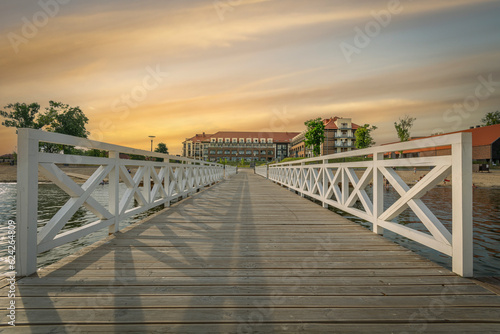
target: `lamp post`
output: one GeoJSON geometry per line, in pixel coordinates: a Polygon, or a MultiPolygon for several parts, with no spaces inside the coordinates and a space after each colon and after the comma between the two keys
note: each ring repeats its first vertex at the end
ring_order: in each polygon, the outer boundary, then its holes
{"type": "Polygon", "coordinates": [[[153,150],[153,139],[156,137],[151,135],[147,137],[151,138],[151,153],[153,150]]]}

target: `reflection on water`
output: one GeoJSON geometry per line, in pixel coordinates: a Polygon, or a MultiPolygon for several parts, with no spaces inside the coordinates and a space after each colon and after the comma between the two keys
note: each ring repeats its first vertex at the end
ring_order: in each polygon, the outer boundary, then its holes
{"type": "MultiPolygon", "coordinates": [[[[500,189],[482,188],[476,188],[473,195],[474,221],[474,270],[475,276],[500,276],[500,189]]],[[[0,256],[3,260],[7,253],[7,249],[5,237],[7,230],[7,221],[16,219],[16,184],[0,184],[0,235],[2,239],[0,247],[0,256]]],[[[45,224],[59,209],[69,196],[56,186],[42,183],[39,187],[39,228],[45,224]]],[[[437,187],[424,196],[423,200],[436,216],[451,231],[451,187],[437,187]]],[[[53,263],[67,255],[106,237],[107,228],[39,255],[38,263],[40,267],[53,263]]],[[[451,269],[451,258],[390,231],[385,231],[384,236],[423,256],[451,269]]],[[[88,222],[95,221],[96,217],[85,209],[81,208],[75,214],[64,229],[69,229],[83,225],[88,222]]],[[[399,216],[397,221],[407,226],[423,232],[427,232],[412,211],[408,209],[399,216]]],[[[92,196],[105,207],[108,208],[107,185],[97,187],[92,196]]],[[[384,192],[384,205],[386,209],[400,197],[396,192],[391,188],[384,192]]],[[[122,228],[147,216],[152,213],[161,209],[160,207],[135,216],[121,223],[122,228]]],[[[370,229],[371,224],[351,215],[332,208],[332,210],[370,229]]],[[[126,188],[123,184],[119,192],[124,193],[126,188]]],[[[371,198],[370,189],[366,189],[371,198]]],[[[7,265],[2,261],[3,268],[7,265]]]]}
{"type": "MultiPolygon", "coordinates": [[[[478,277],[483,276],[500,276],[500,188],[475,188],[473,192],[474,265],[474,275],[478,277]]],[[[452,191],[451,187],[436,187],[426,194],[422,199],[429,208],[442,223],[447,228],[452,231],[451,224],[452,200],[451,202],[452,191]]],[[[397,243],[451,270],[451,257],[438,252],[390,231],[384,230],[384,236],[397,243]]],[[[411,210],[407,208],[395,221],[422,232],[429,233],[411,210]]],[[[392,187],[388,190],[384,190],[384,208],[386,209],[401,197],[392,187]]],[[[371,224],[359,218],[331,207],[331,210],[364,226],[371,229],[371,224]]],[[[371,189],[367,189],[367,192],[371,199],[371,189]]]]}
{"type": "MultiPolygon", "coordinates": [[[[0,249],[0,256],[2,260],[0,264],[0,270],[5,273],[7,249],[5,237],[7,233],[7,224],[8,220],[16,220],[16,184],[10,184],[0,183],[0,249]]],[[[57,212],[61,207],[70,197],[57,186],[52,184],[39,184],[38,229],[44,226],[57,212]]],[[[38,258],[38,267],[47,266],[80,249],[106,237],[108,233],[107,227],[101,230],[74,241],[40,254],[38,258]]],[[[66,225],[63,230],[71,229],[82,226],[90,222],[99,220],[94,214],[82,207],[77,211],[66,225]]],[[[92,197],[106,208],[108,208],[108,185],[99,185],[92,194],[92,197]]],[[[121,222],[119,227],[123,228],[148,216],[149,215],[162,209],[163,205],[153,209],[131,217],[121,222]]],[[[124,193],[126,189],[125,185],[121,184],[120,195],[124,193]]],[[[133,201],[130,202],[129,208],[133,208],[133,201]]]]}

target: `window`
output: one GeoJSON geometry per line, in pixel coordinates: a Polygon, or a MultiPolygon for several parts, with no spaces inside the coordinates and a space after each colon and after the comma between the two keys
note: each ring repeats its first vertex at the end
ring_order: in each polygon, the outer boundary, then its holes
{"type": "Polygon", "coordinates": [[[217,154],[221,155],[219,154],[222,154],[223,151],[222,150],[218,150],[217,153],[217,154]]]}
{"type": "Polygon", "coordinates": [[[215,138],[211,138],[211,143],[216,143],[216,139],[215,138]]]}
{"type": "Polygon", "coordinates": [[[266,153],[265,149],[264,151],[263,149],[260,153],[261,155],[265,155],[266,153]]]}
{"type": "Polygon", "coordinates": [[[274,152],[272,151],[268,151],[269,156],[270,155],[274,155],[274,152]]]}
{"type": "Polygon", "coordinates": [[[244,150],[240,150],[239,153],[241,155],[245,154],[245,151],[244,150]]]}
{"type": "Polygon", "coordinates": [[[247,138],[246,141],[248,143],[252,143],[252,142],[251,138],[247,138]]]}
{"type": "Polygon", "coordinates": [[[246,153],[248,155],[250,155],[252,153],[251,150],[247,150],[246,153]]]}
{"type": "Polygon", "coordinates": [[[223,138],[219,138],[218,141],[218,143],[223,143],[223,138]]]}
{"type": "Polygon", "coordinates": [[[238,141],[238,139],[236,138],[232,138],[232,143],[237,143],[238,141]]]}
{"type": "Polygon", "coordinates": [[[225,141],[226,143],[230,143],[230,138],[226,138],[225,141]]]}
{"type": "Polygon", "coordinates": [[[260,142],[262,143],[266,143],[266,139],[265,138],[261,138],[260,142]]]}
{"type": "Polygon", "coordinates": [[[239,141],[240,143],[244,143],[246,141],[242,138],[240,138],[239,141]]]}
{"type": "Polygon", "coordinates": [[[215,150],[210,150],[210,154],[215,154],[216,153],[215,150]]]}
{"type": "Polygon", "coordinates": [[[233,150],[231,153],[231,154],[236,155],[237,153],[237,151],[233,150]]]}
{"type": "Polygon", "coordinates": [[[230,153],[229,149],[228,151],[227,149],[224,153],[224,154],[229,155],[230,153]]]}
{"type": "Polygon", "coordinates": [[[259,151],[258,150],[254,150],[253,152],[255,155],[259,154],[259,151]]]}
{"type": "Polygon", "coordinates": [[[269,143],[273,143],[273,138],[268,138],[267,142],[269,143]]]}
{"type": "Polygon", "coordinates": [[[258,138],[254,138],[253,141],[253,143],[259,143],[259,142],[258,138]]]}

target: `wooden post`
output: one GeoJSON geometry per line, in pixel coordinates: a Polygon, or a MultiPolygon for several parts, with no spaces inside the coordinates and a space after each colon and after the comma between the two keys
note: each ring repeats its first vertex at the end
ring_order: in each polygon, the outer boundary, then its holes
{"type": "Polygon", "coordinates": [[[30,137],[30,129],[18,129],[18,151],[17,174],[17,210],[16,233],[16,276],[22,277],[31,275],[37,271],[37,226],[38,204],[38,140],[30,137]]]}
{"type": "Polygon", "coordinates": [[[108,227],[108,233],[109,235],[113,234],[119,231],[120,227],[119,188],[119,172],[120,168],[119,161],[119,152],[114,151],[110,151],[109,154],[110,163],[113,163],[113,168],[109,174],[108,178],[109,182],[108,189],[109,193],[108,194],[109,211],[114,217],[114,223],[108,227]]]}
{"type": "Polygon", "coordinates": [[[383,228],[378,225],[378,217],[382,214],[384,210],[383,206],[384,200],[384,191],[383,176],[379,169],[380,161],[383,161],[384,157],[384,153],[373,153],[373,169],[372,173],[373,177],[373,213],[372,228],[373,232],[382,235],[383,233],[383,228]]]}
{"type": "Polygon", "coordinates": [[[473,277],[473,236],[472,213],[472,135],[469,133],[461,133],[460,142],[452,144],[452,255],[452,271],[464,277],[473,277]]]}

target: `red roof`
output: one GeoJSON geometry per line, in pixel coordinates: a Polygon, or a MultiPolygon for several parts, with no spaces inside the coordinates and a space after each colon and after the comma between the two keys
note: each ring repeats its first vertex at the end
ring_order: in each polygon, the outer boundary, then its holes
{"type": "MultiPolygon", "coordinates": [[[[421,139],[447,135],[451,134],[464,132],[468,132],[472,133],[472,145],[473,147],[490,145],[494,142],[500,138],[500,124],[495,124],[497,125],[486,126],[458,131],[431,136],[424,137],[413,138],[409,140],[417,140],[421,139]]],[[[402,153],[410,153],[427,151],[436,150],[448,149],[452,146],[449,145],[431,148],[427,148],[408,150],[406,150],[402,153]]],[[[388,145],[393,143],[382,144],[384,145],[388,145]]]]}
{"type": "MultiPolygon", "coordinates": [[[[342,119],[342,117],[338,117],[336,116],[329,119],[324,119],[323,122],[325,125],[325,129],[338,129],[337,125],[335,123],[338,119],[342,119]]],[[[358,129],[360,126],[354,123],[350,123],[352,124],[352,129],[358,129]]]]}
{"type": "MultiPolygon", "coordinates": [[[[500,124],[495,124],[497,125],[485,126],[469,129],[447,133],[422,138],[428,138],[464,132],[468,132],[472,133],[472,147],[479,146],[483,146],[490,145],[498,139],[500,138],[500,124]]],[[[423,139],[421,138],[416,138],[411,140],[423,139]]]]}
{"type": "Polygon", "coordinates": [[[220,139],[218,138],[256,138],[260,139],[265,138],[263,139],[273,138],[273,142],[290,142],[292,138],[298,135],[298,132],[247,132],[225,131],[221,131],[210,136],[210,140],[212,138],[220,139]]]}
{"type": "Polygon", "coordinates": [[[485,126],[477,128],[469,129],[462,131],[458,132],[472,132],[472,146],[481,146],[490,145],[498,139],[500,138],[500,124],[495,124],[497,125],[485,126]]]}
{"type": "Polygon", "coordinates": [[[189,140],[195,142],[200,142],[204,141],[209,140],[212,135],[213,134],[208,134],[202,133],[204,134],[197,134],[193,137],[187,140],[189,140]]]}

